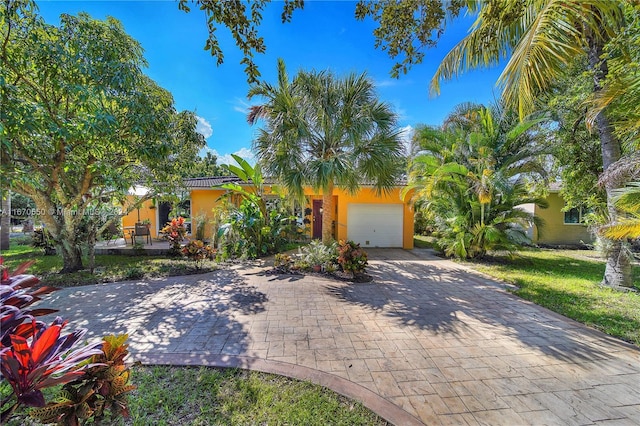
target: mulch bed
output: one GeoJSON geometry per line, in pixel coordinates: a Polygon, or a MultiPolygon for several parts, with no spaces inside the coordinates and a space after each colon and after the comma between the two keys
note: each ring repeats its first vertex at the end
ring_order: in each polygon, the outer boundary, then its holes
{"type": "Polygon", "coordinates": [[[354,277],[351,273],[347,273],[343,271],[327,272],[304,272],[297,270],[288,270],[275,267],[265,272],[268,275],[282,275],[305,276],[316,276],[343,282],[362,283],[367,283],[372,281],[373,277],[365,273],[358,274],[354,277]]]}

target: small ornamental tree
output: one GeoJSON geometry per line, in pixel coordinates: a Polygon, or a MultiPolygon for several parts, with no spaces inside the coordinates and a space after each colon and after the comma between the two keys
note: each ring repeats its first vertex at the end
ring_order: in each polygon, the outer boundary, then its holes
{"type": "MultiPolygon", "coordinates": [[[[195,131],[197,122],[193,112],[176,112],[172,96],[143,73],[146,63],[141,45],[125,32],[120,22],[110,17],[103,21],[93,19],[85,13],[74,16],[62,14],[58,26],[46,23],[37,13],[33,2],[21,0],[6,0],[0,6],[0,135],[0,188],[9,188],[32,199],[63,261],[63,272],[73,272],[83,268],[81,247],[90,240],[82,230],[96,209],[115,200],[125,202],[128,189],[137,184],[150,189],[142,201],[152,198],[159,192],[167,193],[182,184],[181,172],[190,166],[189,162],[175,160],[194,158],[204,143],[204,137],[195,131]]],[[[119,217],[114,217],[95,230],[97,236],[119,217]]],[[[130,212],[136,205],[127,208],[130,212]]]]}

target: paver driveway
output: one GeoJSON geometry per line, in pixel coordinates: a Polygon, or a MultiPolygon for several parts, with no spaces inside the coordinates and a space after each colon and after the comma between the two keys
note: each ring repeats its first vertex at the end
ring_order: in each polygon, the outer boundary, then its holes
{"type": "Polygon", "coordinates": [[[640,353],[638,349],[508,294],[501,284],[469,272],[454,263],[430,256],[426,250],[371,250],[369,271],[375,281],[364,284],[349,284],[313,277],[267,275],[260,267],[239,267],[210,274],[140,282],[129,282],[65,289],[46,298],[46,304],[61,309],[61,316],[71,319],[73,325],[87,327],[93,336],[128,331],[133,357],[149,362],[188,364],[233,365],[278,372],[312,380],[359,399],[391,422],[437,424],[640,424],[640,353]]]}

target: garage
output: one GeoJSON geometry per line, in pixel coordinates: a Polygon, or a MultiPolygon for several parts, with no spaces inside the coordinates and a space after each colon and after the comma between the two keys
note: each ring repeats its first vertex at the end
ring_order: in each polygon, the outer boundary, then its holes
{"type": "Polygon", "coordinates": [[[403,247],[403,204],[362,204],[350,203],[347,208],[347,238],[361,244],[362,247],[403,247]]]}

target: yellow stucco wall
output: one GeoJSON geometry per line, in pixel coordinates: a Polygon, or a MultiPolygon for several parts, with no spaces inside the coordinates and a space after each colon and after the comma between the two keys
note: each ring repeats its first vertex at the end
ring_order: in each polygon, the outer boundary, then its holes
{"type": "Polygon", "coordinates": [[[534,228],[534,241],[541,244],[560,245],[569,245],[593,242],[593,238],[586,225],[580,224],[564,224],[564,213],[562,210],[566,204],[559,193],[550,193],[547,198],[549,205],[545,210],[537,206],[535,208],[535,215],[545,222],[541,229],[534,228]]]}
{"type": "MultiPolygon", "coordinates": [[[[138,220],[141,222],[147,219],[151,222],[150,228],[152,237],[157,238],[157,209],[152,207],[154,206],[152,200],[148,200],[144,202],[139,210],[139,217],[138,214],[138,209],[134,209],[127,215],[122,218],[122,223],[124,232],[128,237],[128,227],[133,228],[138,220]]],[[[130,206],[135,201],[133,196],[129,196],[127,199],[130,206]]],[[[124,209],[127,209],[127,205],[125,205],[124,209]]]]}
{"type": "Polygon", "coordinates": [[[212,210],[219,204],[215,201],[226,191],[221,189],[195,189],[191,191],[191,208],[192,232],[195,233],[195,220],[198,215],[205,215],[207,219],[205,227],[205,239],[210,241],[212,240],[213,232],[211,221],[213,217],[213,213],[212,210]]]}
{"type": "MultiPolygon", "coordinates": [[[[336,240],[346,240],[348,233],[347,212],[349,203],[378,203],[403,205],[403,249],[413,249],[414,212],[410,205],[403,203],[400,197],[401,188],[393,189],[389,194],[377,196],[373,188],[363,187],[354,195],[339,189],[334,189],[334,203],[337,211],[334,215],[337,231],[336,240]]],[[[210,239],[213,233],[212,225],[208,222],[214,217],[212,211],[216,206],[218,197],[225,191],[209,189],[192,189],[191,194],[191,216],[192,222],[197,215],[204,214],[209,219],[205,229],[205,238],[210,239]]],[[[153,237],[157,237],[157,209],[150,209],[152,204],[150,201],[145,203],[140,210],[140,221],[149,218],[152,223],[151,228],[153,237]]],[[[133,226],[137,221],[137,210],[135,209],[123,218],[123,226],[133,226]]],[[[311,208],[313,199],[322,199],[321,195],[314,193],[310,188],[304,191],[311,203],[307,207],[311,208]]],[[[265,188],[266,193],[270,193],[270,188],[265,188]]]]}

